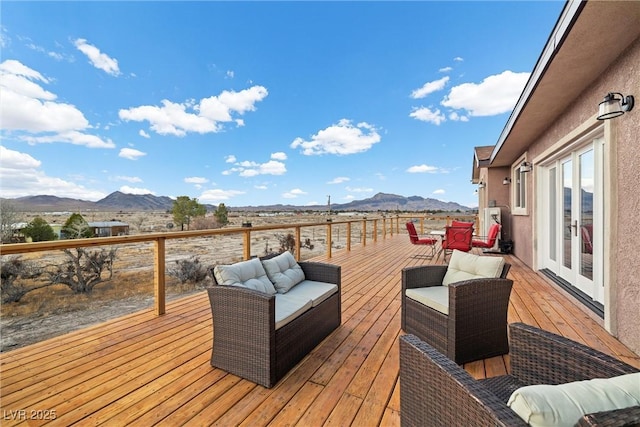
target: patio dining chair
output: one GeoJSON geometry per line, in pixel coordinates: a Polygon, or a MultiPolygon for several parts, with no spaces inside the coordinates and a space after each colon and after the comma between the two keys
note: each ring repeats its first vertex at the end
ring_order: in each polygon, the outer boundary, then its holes
{"type": "Polygon", "coordinates": [[[417,233],[415,226],[412,222],[407,222],[406,225],[410,240],[413,245],[421,245],[428,246],[431,250],[426,254],[417,254],[412,257],[414,258],[419,258],[432,259],[436,253],[435,248],[438,239],[432,238],[420,238],[417,233]]]}
{"type": "Polygon", "coordinates": [[[442,249],[444,253],[444,257],[445,263],[448,254],[451,254],[455,249],[464,252],[470,252],[472,248],[473,227],[465,226],[445,226],[445,235],[442,244],[442,249]]]}
{"type": "Polygon", "coordinates": [[[472,240],[472,247],[477,247],[487,249],[492,249],[496,246],[496,242],[500,233],[501,229],[501,225],[497,223],[491,225],[487,236],[478,236],[478,238],[472,240]]]}

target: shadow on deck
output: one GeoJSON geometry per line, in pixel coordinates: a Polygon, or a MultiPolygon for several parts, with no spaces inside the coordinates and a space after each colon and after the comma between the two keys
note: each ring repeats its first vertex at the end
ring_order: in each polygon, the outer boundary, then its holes
{"type": "MultiPolygon", "coordinates": [[[[411,245],[404,234],[335,253],[330,260],[320,256],[314,260],[342,264],[342,324],[271,390],[213,368],[209,364],[212,339],[211,312],[206,291],[168,303],[166,316],[156,317],[150,309],[0,355],[2,425],[32,424],[71,425],[177,425],[288,425],[317,426],[325,424],[341,425],[392,426],[400,424],[398,375],[399,369],[398,337],[400,333],[400,283],[402,267],[434,262],[411,257],[421,249],[411,245]]],[[[515,281],[509,309],[509,322],[521,321],[568,337],[640,367],[640,359],[608,333],[554,286],[510,255],[506,257],[513,266],[508,276],[515,281]]],[[[467,364],[464,368],[477,378],[504,374],[509,364],[507,355],[467,364]]]]}

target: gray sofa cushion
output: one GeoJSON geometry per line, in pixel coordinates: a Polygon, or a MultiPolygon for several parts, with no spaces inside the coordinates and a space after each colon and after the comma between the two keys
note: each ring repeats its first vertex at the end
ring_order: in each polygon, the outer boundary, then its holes
{"type": "Polygon", "coordinates": [[[235,286],[243,287],[263,292],[272,295],[276,295],[276,290],[267,275],[260,260],[256,258],[246,261],[239,262],[231,265],[219,265],[214,268],[214,273],[216,280],[220,285],[235,286]]]}
{"type": "Polygon", "coordinates": [[[304,272],[293,256],[288,250],[275,257],[265,260],[261,260],[268,277],[274,285],[278,293],[286,293],[293,287],[305,279],[304,272]]]}
{"type": "Polygon", "coordinates": [[[304,280],[289,290],[286,294],[306,299],[311,300],[313,307],[317,306],[338,291],[338,285],[327,283],[308,280],[304,280]]]}
{"type": "Polygon", "coordinates": [[[284,326],[295,319],[303,313],[312,308],[312,300],[292,295],[288,294],[275,294],[275,328],[276,330],[284,326]]]}

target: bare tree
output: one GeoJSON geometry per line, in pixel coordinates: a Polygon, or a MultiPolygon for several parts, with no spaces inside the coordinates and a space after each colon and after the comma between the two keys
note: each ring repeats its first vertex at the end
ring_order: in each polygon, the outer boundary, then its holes
{"type": "Polygon", "coordinates": [[[53,270],[48,272],[51,284],[62,284],[66,285],[75,293],[90,293],[96,285],[106,280],[110,280],[113,275],[113,263],[116,257],[116,249],[112,248],[109,250],[103,249],[99,251],[89,251],[83,248],[77,248],[73,250],[65,249],[64,252],[67,256],[68,260],[61,265],[56,265],[53,270]],[[101,276],[105,268],[110,273],[106,279],[101,276]]]}
{"type": "Polygon", "coordinates": [[[43,273],[42,269],[33,263],[22,259],[19,257],[10,257],[2,261],[0,268],[0,298],[2,303],[19,302],[21,298],[29,292],[50,285],[50,283],[42,284],[34,284],[34,281],[40,277],[43,273]]]}
{"type": "Polygon", "coordinates": [[[3,200],[0,206],[0,238],[2,243],[7,243],[11,242],[13,235],[14,229],[13,231],[12,225],[20,221],[20,214],[15,204],[7,200],[3,200]]]}

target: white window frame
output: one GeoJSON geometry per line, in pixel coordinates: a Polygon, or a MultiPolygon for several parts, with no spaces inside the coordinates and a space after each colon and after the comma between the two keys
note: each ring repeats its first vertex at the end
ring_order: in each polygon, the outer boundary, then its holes
{"type": "Polygon", "coordinates": [[[527,172],[520,172],[520,165],[527,160],[526,155],[523,155],[511,166],[511,177],[512,181],[511,190],[511,195],[512,215],[528,215],[528,200],[527,181],[528,175],[532,175],[533,171],[527,172]]]}

